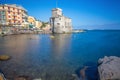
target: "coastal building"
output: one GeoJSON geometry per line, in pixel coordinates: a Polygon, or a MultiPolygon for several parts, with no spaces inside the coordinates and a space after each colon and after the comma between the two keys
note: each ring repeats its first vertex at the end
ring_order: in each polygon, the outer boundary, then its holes
{"type": "Polygon", "coordinates": [[[33,17],[32,16],[28,16],[28,21],[30,28],[33,28],[40,29],[42,25],[42,22],[38,20],[37,20],[33,17]]]}
{"type": "Polygon", "coordinates": [[[41,29],[45,31],[47,31],[45,32],[51,33],[51,29],[50,31],[51,27],[49,23],[48,23],[45,25],[46,26],[41,29]]]}
{"type": "Polygon", "coordinates": [[[36,21],[34,17],[30,16],[28,16],[28,20],[29,26],[30,28],[34,28],[35,26],[35,21],[36,21]]]}
{"type": "Polygon", "coordinates": [[[20,26],[24,25],[24,21],[25,23],[27,19],[27,10],[25,9],[21,6],[20,6],[13,4],[3,4],[1,5],[0,6],[0,25],[1,25],[5,26],[3,25],[8,26],[6,25],[10,26],[8,25],[15,26],[20,26]]]}
{"type": "Polygon", "coordinates": [[[38,29],[40,29],[42,25],[42,22],[37,20],[35,22],[35,27],[38,29]]]}
{"type": "Polygon", "coordinates": [[[50,19],[50,24],[52,28],[52,32],[55,33],[71,33],[72,31],[72,20],[69,18],[63,15],[62,11],[63,10],[59,8],[56,8],[52,9],[52,17],[50,19]]]}

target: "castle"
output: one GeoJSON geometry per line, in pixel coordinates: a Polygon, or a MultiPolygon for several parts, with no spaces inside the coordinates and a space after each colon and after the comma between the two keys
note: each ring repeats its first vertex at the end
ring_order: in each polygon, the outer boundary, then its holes
{"type": "Polygon", "coordinates": [[[62,12],[62,9],[58,8],[54,8],[53,10],[52,8],[52,17],[50,18],[50,22],[52,33],[71,33],[72,31],[72,20],[69,18],[64,16],[62,12]]]}

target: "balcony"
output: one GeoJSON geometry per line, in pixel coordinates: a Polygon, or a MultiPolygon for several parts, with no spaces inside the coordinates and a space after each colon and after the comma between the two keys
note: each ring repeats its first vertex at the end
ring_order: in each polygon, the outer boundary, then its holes
{"type": "Polygon", "coordinates": [[[12,13],[7,13],[7,15],[12,15],[12,13]]]}
{"type": "Polygon", "coordinates": [[[13,16],[17,16],[19,14],[13,14],[13,16]]]}
{"type": "Polygon", "coordinates": [[[22,14],[23,17],[28,17],[28,15],[26,14],[22,14]]]}
{"type": "Polygon", "coordinates": [[[12,20],[12,18],[8,18],[8,20],[12,20]]]}
{"type": "Polygon", "coordinates": [[[13,11],[8,9],[7,11],[11,12],[13,11]]]}
{"type": "Polygon", "coordinates": [[[15,18],[12,20],[17,20],[15,21],[19,20],[15,18]]]}

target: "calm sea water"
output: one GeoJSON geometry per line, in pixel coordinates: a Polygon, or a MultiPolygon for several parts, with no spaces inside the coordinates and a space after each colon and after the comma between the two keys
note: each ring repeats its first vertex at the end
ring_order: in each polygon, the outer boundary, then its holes
{"type": "MultiPolygon", "coordinates": [[[[11,77],[16,75],[14,74],[21,75],[26,75],[35,78],[42,78],[42,80],[69,80],[70,75],[80,73],[76,71],[82,67],[86,65],[89,66],[97,65],[96,64],[99,58],[101,58],[105,56],[119,56],[120,58],[120,31],[118,30],[111,30],[105,31],[107,30],[99,31],[95,30],[97,31],[88,31],[83,33],[73,34],[59,34],[53,35],[56,37],[51,39],[49,34],[45,34],[33,35],[34,34],[26,35],[13,35],[4,37],[0,37],[0,54],[6,54],[11,56],[12,58],[8,61],[0,61],[0,69],[4,72],[7,77],[11,77]]],[[[93,69],[92,69],[88,71],[95,70],[93,69]]]]}

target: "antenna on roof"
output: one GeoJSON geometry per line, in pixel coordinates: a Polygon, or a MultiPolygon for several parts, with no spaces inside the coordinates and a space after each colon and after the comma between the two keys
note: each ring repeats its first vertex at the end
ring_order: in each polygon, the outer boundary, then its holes
{"type": "Polygon", "coordinates": [[[56,0],[56,9],[58,5],[58,0],[56,0]]]}

